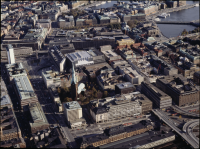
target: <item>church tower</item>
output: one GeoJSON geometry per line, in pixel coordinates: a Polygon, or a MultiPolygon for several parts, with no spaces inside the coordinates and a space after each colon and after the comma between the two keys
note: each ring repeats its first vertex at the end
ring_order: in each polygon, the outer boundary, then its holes
{"type": "Polygon", "coordinates": [[[75,73],[74,64],[72,64],[72,76],[71,87],[71,91],[72,99],[75,100],[77,99],[78,86],[78,82],[77,77],[75,73]]]}

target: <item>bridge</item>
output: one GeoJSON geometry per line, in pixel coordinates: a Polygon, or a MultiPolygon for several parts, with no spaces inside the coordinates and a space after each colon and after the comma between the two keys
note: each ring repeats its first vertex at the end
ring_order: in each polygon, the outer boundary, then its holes
{"type": "MultiPolygon", "coordinates": [[[[153,109],[152,112],[159,117],[159,119],[163,121],[164,122],[181,136],[186,142],[190,144],[192,148],[199,148],[199,142],[197,142],[197,139],[193,137],[195,136],[191,135],[191,132],[187,131],[186,133],[178,128],[171,118],[168,116],[162,111],[158,109],[153,109]]],[[[192,126],[193,128],[193,125],[192,126]]]]}
{"type": "Polygon", "coordinates": [[[175,24],[188,25],[192,25],[198,27],[199,25],[199,23],[197,23],[194,21],[188,22],[174,21],[155,21],[155,23],[160,24],[175,24]]]}

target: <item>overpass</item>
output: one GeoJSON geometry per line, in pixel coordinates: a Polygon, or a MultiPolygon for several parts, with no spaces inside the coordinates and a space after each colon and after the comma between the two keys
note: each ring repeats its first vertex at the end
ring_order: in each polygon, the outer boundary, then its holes
{"type": "Polygon", "coordinates": [[[191,22],[187,22],[175,21],[155,21],[155,23],[160,24],[177,24],[181,25],[179,24],[184,25],[192,25],[197,27],[200,25],[192,21],[191,22]]]}
{"type": "Polygon", "coordinates": [[[182,114],[183,114],[194,117],[198,117],[199,119],[200,115],[199,114],[191,113],[193,112],[188,112],[175,105],[170,106],[176,111],[182,114]]]}
{"type": "Polygon", "coordinates": [[[176,125],[173,121],[173,120],[162,111],[158,109],[153,109],[152,112],[159,117],[159,119],[163,121],[164,122],[181,136],[186,142],[190,144],[192,148],[199,148],[199,141],[198,143],[191,134],[191,132],[189,132],[185,133],[185,132],[176,127],[176,125]]]}

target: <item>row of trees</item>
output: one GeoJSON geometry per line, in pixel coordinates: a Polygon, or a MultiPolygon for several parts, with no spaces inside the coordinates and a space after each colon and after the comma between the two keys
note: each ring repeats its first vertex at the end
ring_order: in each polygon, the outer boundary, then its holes
{"type": "Polygon", "coordinates": [[[121,24],[119,23],[110,23],[110,25],[109,23],[107,27],[111,29],[111,30],[116,29],[121,29],[121,24]]]}
{"type": "Polygon", "coordinates": [[[188,32],[186,29],[183,30],[181,34],[183,36],[189,34],[196,33],[200,32],[200,28],[198,27],[193,30],[188,32]]]}

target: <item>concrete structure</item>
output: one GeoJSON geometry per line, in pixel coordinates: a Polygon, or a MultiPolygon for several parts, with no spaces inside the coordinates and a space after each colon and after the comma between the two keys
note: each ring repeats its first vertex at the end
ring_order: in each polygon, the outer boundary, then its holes
{"type": "Polygon", "coordinates": [[[15,77],[20,75],[21,76],[25,75],[26,77],[27,74],[22,64],[23,63],[16,63],[14,64],[6,64],[7,74],[10,82],[12,82],[15,77]]]}
{"type": "Polygon", "coordinates": [[[119,140],[121,141],[122,139],[129,138],[135,135],[138,135],[145,132],[153,129],[153,127],[149,121],[141,121],[140,123],[133,125],[132,125],[125,127],[122,125],[117,126],[106,129],[105,129],[103,134],[94,135],[93,137],[87,137],[89,138],[83,137],[82,140],[80,148],[85,148],[89,146],[96,147],[107,144],[113,142],[118,142],[119,140]]]}
{"type": "Polygon", "coordinates": [[[38,102],[36,103],[30,103],[29,106],[29,110],[31,115],[31,119],[32,118],[30,122],[31,132],[34,133],[35,133],[42,130],[47,129],[49,128],[49,124],[44,113],[42,108],[38,102]]]}
{"type": "Polygon", "coordinates": [[[11,44],[9,44],[7,48],[7,52],[8,62],[10,64],[14,64],[15,62],[14,52],[13,48],[11,44]]]}
{"type": "Polygon", "coordinates": [[[74,17],[73,16],[69,16],[65,15],[64,17],[59,17],[58,20],[58,27],[63,28],[69,28],[74,26],[75,25],[74,21],[74,17]]]}
{"type": "Polygon", "coordinates": [[[101,70],[104,69],[108,69],[112,67],[106,62],[102,63],[101,63],[90,65],[86,65],[85,68],[85,72],[88,76],[90,80],[96,80],[96,76],[98,76],[99,75],[101,70]]]}
{"type": "Polygon", "coordinates": [[[103,45],[102,47],[101,45],[100,50],[105,56],[107,62],[111,63],[113,61],[120,60],[123,58],[121,56],[117,54],[113,51],[110,49],[109,50],[109,46],[105,46],[105,49],[103,45]]]}
{"type": "Polygon", "coordinates": [[[99,148],[101,149],[106,148],[131,148],[129,147],[136,148],[149,148],[158,146],[175,140],[175,134],[172,132],[162,134],[161,132],[155,131],[149,131],[151,132],[147,132],[137,135],[138,136],[133,136],[129,138],[124,139],[116,142],[112,142],[108,144],[100,146],[99,148]]]}
{"type": "Polygon", "coordinates": [[[52,100],[53,98],[54,103],[57,107],[59,112],[62,112],[63,110],[62,104],[61,103],[60,98],[58,94],[57,88],[54,86],[53,86],[48,89],[50,93],[52,100]]]}
{"type": "Polygon", "coordinates": [[[82,113],[82,109],[78,102],[77,101],[73,101],[71,102],[63,103],[63,107],[65,116],[68,124],[71,128],[75,128],[77,127],[84,126],[86,123],[85,119],[83,117],[82,113]]]}
{"type": "Polygon", "coordinates": [[[79,51],[81,52],[77,52],[66,54],[67,61],[67,65],[70,67],[74,64],[75,67],[83,66],[88,65],[94,64],[93,58],[92,55],[91,56],[88,52],[84,51],[79,51]]]}
{"type": "Polygon", "coordinates": [[[194,83],[195,82],[199,84],[200,84],[200,71],[196,72],[195,72],[193,76],[194,83]]]}
{"type": "Polygon", "coordinates": [[[60,51],[57,47],[58,46],[55,46],[49,50],[49,53],[54,62],[61,73],[64,72],[66,63],[66,58],[65,57],[60,51]]]}
{"type": "Polygon", "coordinates": [[[101,75],[97,76],[97,81],[99,85],[100,85],[103,90],[108,90],[106,89],[115,90],[115,85],[119,83],[122,83],[123,81],[123,76],[121,75],[117,75],[114,71],[113,69],[104,69],[106,70],[101,70],[100,74],[101,75]]]}
{"type": "Polygon", "coordinates": [[[160,109],[166,108],[171,106],[172,104],[172,98],[168,95],[162,91],[158,88],[151,84],[146,82],[142,82],[141,85],[142,89],[142,93],[146,95],[149,99],[151,99],[155,106],[156,107],[160,109]]]}
{"type": "Polygon", "coordinates": [[[133,85],[129,82],[124,82],[126,83],[122,83],[115,85],[115,93],[118,94],[125,94],[133,92],[136,90],[135,86],[133,85]]]}
{"type": "Polygon", "coordinates": [[[42,75],[42,77],[47,88],[51,88],[52,86],[59,87],[61,84],[61,79],[58,71],[48,70],[50,71],[46,71],[44,72],[43,70],[42,75]]]}
{"type": "Polygon", "coordinates": [[[121,95],[117,94],[116,96],[112,97],[108,97],[104,99],[101,99],[90,101],[89,105],[90,113],[92,116],[92,117],[96,123],[104,122],[108,121],[112,121],[125,118],[130,116],[135,117],[142,115],[140,114],[145,114],[151,111],[152,107],[152,103],[147,97],[142,94],[141,94],[138,92],[133,92],[131,93],[123,94],[121,95]]]}
{"type": "Polygon", "coordinates": [[[83,49],[88,51],[86,52],[91,55],[93,59],[94,63],[95,64],[96,64],[100,63],[105,62],[105,58],[104,54],[103,54],[94,47],[89,48],[83,49]]]}
{"type": "Polygon", "coordinates": [[[143,82],[144,81],[144,77],[134,69],[131,67],[118,67],[119,74],[122,74],[123,75],[125,80],[133,84],[134,85],[140,85],[142,81],[143,82]]]}
{"type": "Polygon", "coordinates": [[[183,106],[189,104],[195,103],[195,102],[199,101],[199,92],[195,87],[188,83],[187,79],[180,74],[176,74],[178,75],[167,76],[162,78],[157,79],[156,82],[156,86],[166,93],[171,96],[173,101],[179,106],[183,106]]]}
{"type": "Polygon", "coordinates": [[[28,75],[18,75],[16,76],[15,76],[13,80],[14,80],[14,88],[18,96],[19,104],[23,110],[26,110],[22,108],[27,107],[29,103],[33,103],[38,102],[38,99],[35,93],[34,92],[33,88],[30,81],[27,76],[28,75]]]}

